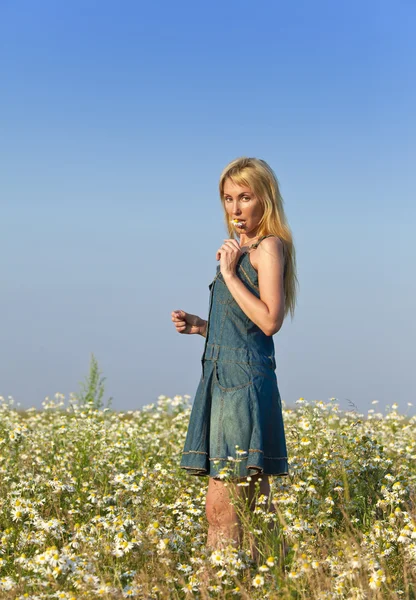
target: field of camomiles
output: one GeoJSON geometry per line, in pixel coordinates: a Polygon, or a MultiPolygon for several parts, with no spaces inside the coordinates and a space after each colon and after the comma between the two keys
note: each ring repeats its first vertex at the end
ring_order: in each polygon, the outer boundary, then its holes
{"type": "Polygon", "coordinates": [[[43,410],[16,410],[12,398],[0,398],[0,599],[81,599],[134,597],[143,599],[216,598],[258,599],[271,598],[312,599],[415,598],[416,570],[416,418],[403,415],[394,404],[381,414],[373,407],[362,415],[356,409],[342,413],[336,400],[308,402],[301,397],[293,410],[283,406],[291,476],[272,478],[271,498],[277,511],[268,512],[264,497],[259,497],[255,512],[241,504],[239,508],[244,525],[243,547],[206,550],[205,496],[208,478],[194,477],[178,468],[190,412],[189,396],[160,397],[156,402],[135,411],[117,412],[57,394],[43,403],[43,410]],[[249,537],[260,540],[261,561],[254,563],[249,552],[249,537]],[[282,534],[290,549],[283,562],[281,543],[282,534]]]}

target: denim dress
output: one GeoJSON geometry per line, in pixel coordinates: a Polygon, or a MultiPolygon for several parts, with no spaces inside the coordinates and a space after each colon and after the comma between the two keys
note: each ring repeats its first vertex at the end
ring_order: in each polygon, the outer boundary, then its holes
{"type": "MultiPolygon", "coordinates": [[[[202,358],[202,374],[195,394],[180,466],[193,475],[218,477],[223,467],[230,467],[233,477],[241,478],[258,473],[273,475],[288,475],[288,462],[281,401],[275,370],[276,366],[273,337],[265,334],[241,309],[228,289],[218,265],[215,277],[209,285],[210,295],[206,340],[202,358]]],[[[240,256],[236,268],[236,273],[251,293],[260,298],[257,272],[251,264],[248,251],[240,256]]],[[[251,247],[256,247],[266,235],[251,247]]]]}

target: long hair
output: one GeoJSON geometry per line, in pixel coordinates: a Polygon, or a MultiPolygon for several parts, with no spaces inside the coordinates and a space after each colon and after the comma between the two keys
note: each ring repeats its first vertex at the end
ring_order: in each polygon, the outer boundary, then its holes
{"type": "Polygon", "coordinates": [[[270,234],[278,236],[283,243],[285,261],[284,270],[284,289],[285,303],[284,318],[289,312],[293,320],[296,302],[298,284],[296,262],[296,253],[293,241],[293,237],[285,215],[283,198],[280,193],[278,180],[273,170],[264,160],[256,158],[240,157],[229,163],[221,173],[219,184],[220,197],[224,212],[226,228],[231,239],[236,239],[236,234],[225,208],[224,189],[225,181],[229,178],[234,184],[249,187],[259,200],[263,208],[263,214],[258,227],[259,236],[270,234]]]}

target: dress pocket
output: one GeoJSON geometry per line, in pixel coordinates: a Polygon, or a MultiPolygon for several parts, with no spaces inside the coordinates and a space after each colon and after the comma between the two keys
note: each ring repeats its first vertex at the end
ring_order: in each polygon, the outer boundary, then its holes
{"type": "Polygon", "coordinates": [[[277,378],[275,370],[265,364],[253,363],[251,364],[252,374],[253,378],[258,377],[268,379],[274,382],[277,382],[277,378]]]}
{"type": "Polygon", "coordinates": [[[248,387],[253,384],[253,379],[251,369],[249,363],[239,363],[228,361],[215,361],[214,372],[214,380],[218,387],[224,392],[233,392],[233,391],[248,387]]]}

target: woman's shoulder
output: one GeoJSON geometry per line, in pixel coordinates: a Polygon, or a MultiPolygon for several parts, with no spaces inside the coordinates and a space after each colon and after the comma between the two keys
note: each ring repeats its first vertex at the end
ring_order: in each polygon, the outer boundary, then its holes
{"type": "Polygon", "coordinates": [[[258,271],[259,267],[259,263],[260,257],[263,253],[270,255],[274,255],[276,257],[285,259],[285,253],[284,244],[282,240],[277,235],[271,234],[261,239],[255,251],[250,253],[252,266],[258,271]]]}
{"type": "Polygon", "coordinates": [[[262,236],[258,242],[256,246],[257,247],[261,246],[265,249],[272,249],[276,248],[279,251],[284,250],[284,243],[282,239],[278,236],[274,234],[267,234],[269,235],[262,236]]]}

